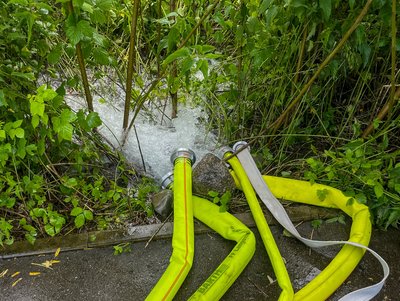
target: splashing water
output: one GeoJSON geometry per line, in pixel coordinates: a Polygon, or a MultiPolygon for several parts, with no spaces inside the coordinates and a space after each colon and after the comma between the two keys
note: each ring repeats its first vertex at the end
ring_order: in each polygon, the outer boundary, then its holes
{"type": "MultiPolygon", "coordinates": [[[[189,148],[195,152],[198,163],[206,153],[214,151],[217,147],[217,138],[207,130],[205,123],[207,119],[207,114],[198,107],[193,107],[189,104],[180,104],[178,111],[178,117],[172,120],[167,117],[156,107],[151,108],[146,111],[150,114],[140,113],[135,121],[137,137],[136,138],[134,127],[129,131],[125,145],[122,148],[122,152],[130,162],[139,167],[143,165],[139,149],[139,143],[147,171],[158,180],[173,168],[170,161],[170,157],[174,150],[181,147],[189,148]]],[[[99,114],[104,124],[99,128],[99,132],[116,148],[121,148],[124,136],[124,132],[122,128],[123,114],[123,103],[120,98],[118,105],[113,105],[106,103],[98,96],[94,96],[93,104],[94,110],[99,114]]],[[[69,106],[75,110],[86,107],[85,100],[78,95],[69,95],[65,97],[69,106]]]]}

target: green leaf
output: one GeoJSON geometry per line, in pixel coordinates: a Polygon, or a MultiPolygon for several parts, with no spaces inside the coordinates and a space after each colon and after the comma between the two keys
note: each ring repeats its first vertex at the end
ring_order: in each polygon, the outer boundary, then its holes
{"type": "Polygon", "coordinates": [[[14,140],[15,138],[15,129],[10,129],[8,132],[9,137],[14,140]]]}
{"type": "Polygon", "coordinates": [[[24,129],[20,128],[16,128],[18,129],[15,129],[15,136],[18,138],[24,138],[25,134],[25,133],[24,129]]]}
{"type": "Polygon", "coordinates": [[[11,75],[12,76],[21,78],[25,80],[32,81],[36,80],[35,79],[34,73],[30,72],[28,73],[16,72],[12,72],[11,75]]]}
{"type": "Polygon", "coordinates": [[[390,211],[392,211],[389,216],[387,221],[386,224],[385,228],[387,229],[390,225],[392,225],[397,228],[397,225],[400,219],[400,210],[399,208],[395,208],[390,211]]]}
{"type": "Polygon", "coordinates": [[[19,4],[23,6],[27,6],[28,5],[28,1],[26,0],[11,0],[7,2],[10,4],[19,4]]]}
{"type": "Polygon", "coordinates": [[[62,53],[62,44],[58,44],[56,47],[51,50],[47,57],[49,64],[57,64],[60,60],[62,53]]]}
{"type": "Polygon", "coordinates": [[[60,116],[62,124],[63,123],[69,123],[75,121],[77,118],[76,114],[69,109],[63,109],[60,116]]]}
{"type": "Polygon", "coordinates": [[[322,225],[323,221],[324,220],[319,219],[311,221],[311,226],[315,229],[317,229],[322,225]]]}
{"type": "Polygon", "coordinates": [[[107,18],[106,16],[101,9],[95,8],[92,13],[90,18],[92,22],[99,24],[103,24],[107,22],[107,18]]]}
{"type": "Polygon", "coordinates": [[[0,140],[4,140],[6,137],[6,132],[4,130],[0,130],[0,140]]]}
{"type": "Polygon", "coordinates": [[[359,193],[355,195],[355,199],[360,203],[362,204],[366,204],[367,203],[367,199],[364,193],[359,193]]]}
{"type": "Polygon", "coordinates": [[[84,6],[85,1],[83,0],[72,0],[73,4],[74,7],[78,8],[82,8],[83,4],[84,6]]]}
{"type": "Polygon", "coordinates": [[[222,205],[227,205],[231,199],[231,195],[230,191],[226,191],[221,197],[220,201],[222,205]]]}
{"type": "Polygon", "coordinates": [[[93,6],[86,2],[84,2],[82,6],[82,10],[87,12],[89,13],[93,13],[93,6]]]}
{"type": "Polygon", "coordinates": [[[37,98],[41,99],[41,101],[39,102],[44,102],[52,100],[58,95],[52,88],[48,88],[46,85],[42,85],[38,90],[38,94],[37,98]]]}
{"type": "Polygon", "coordinates": [[[96,63],[103,65],[109,65],[110,63],[110,58],[108,52],[104,49],[100,47],[98,47],[93,50],[93,57],[96,63]]]}
{"type": "Polygon", "coordinates": [[[6,197],[2,196],[4,197],[0,197],[0,207],[8,207],[6,208],[11,209],[13,207],[14,207],[16,201],[15,198],[6,197]]]}
{"type": "Polygon", "coordinates": [[[84,209],[83,214],[86,220],[93,220],[93,213],[89,210],[85,210],[84,209]]]}
{"type": "Polygon", "coordinates": [[[19,139],[17,151],[16,153],[18,157],[21,157],[19,158],[24,159],[26,155],[26,150],[25,146],[26,144],[26,140],[24,139],[19,139]]]}
{"type": "Polygon", "coordinates": [[[76,178],[68,178],[68,180],[64,183],[63,184],[68,187],[74,187],[78,185],[78,180],[77,182],[76,178]]]}
{"type": "Polygon", "coordinates": [[[323,16],[325,20],[329,20],[330,16],[331,16],[331,12],[332,6],[331,0],[319,0],[319,7],[321,8],[323,16]]]}
{"type": "Polygon", "coordinates": [[[37,150],[37,146],[35,144],[31,144],[27,146],[26,145],[25,149],[28,154],[32,156],[33,155],[35,155],[35,151],[37,150]]]}
{"type": "Polygon", "coordinates": [[[227,209],[228,209],[226,204],[222,204],[219,208],[219,212],[222,213],[227,211],[227,209]]]}
{"type": "Polygon", "coordinates": [[[178,59],[178,58],[182,58],[186,57],[190,55],[189,49],[185,47],[178,50],[177,50],[171,54],[163,61],[163,65],[166,65],[178,59]]]}
{"type": "Polygon", "coordinates": [[[94,29],[90,26],[89,22],[85,20],[81,20],[75,25],[71,24],[71,22],[67,22],[66,34],[71,43],[71,44],[75,45],[81,41],[84,37],[89,37],[93,35],[94,29]]]}
{"type": "Polygon", "coordinates": [[[197,64],[198,67],[202,73],[203,74],[204,78],[208,78],[208,61],[206,60],[200,60],[197,64]]]}
{"type": "MultiPolygon", "coordinates": [[[[31,101],[30,104],[30,111],[32,116],[36,116],[35,115],[42,117],[44,113],[45,108],[45,104],[40,102],[35,101],[31,101]]],[[[36,124],[36,121],[35,122],[36,124]]],[[[37,123],[38,125],[38,122],[37,123]]]]}
{"type": "Polygon", "coordinates": [[[13,122],[12,126],[14,129],[19,128],[22,124],[23,120],[21,119],[22,120],[18,120],[14,122],[13,122]]]}
{"type": "Polygon", "coordinates": [[[191,67],[194,65],[195,61],[192,57],[188,56],[190,57],[185,58],[180,64],[181,72],[183,74],[189,71],[190,71],[191,67]]]}
{"type": "Polygon", "coordinates": [[[268,8],[270,6],[271,0],[263,0],[258,9],[258,13],[261,14],[263,14],[268,8]]]}
{"type": "Polygon", "coordinates": [[[58,137],[59,141],[65,140],[70,141],[72,140],[73,131],[74,129],[70,122],[74,121],[77,117],[75,113],[68,109],[64,109],[61,114],[60,117],[54,117],[52,118],[53,126],[54,131],[58,134],[58,137]]]}
{"type": "Polygon", "coordinates": [[[76,216],[80,215],[83,211],[84,210],[80,207],[76,207],[74,208],[73,208],[70,214],[72,216],[76,216]]]}
{"type": "Polygon", "coordinates": [[[74,221],[76,228],[81,228],[85,223],[85,216],[83,214],[79,214],[79,215],[75,217],[74,221]]]}
{"type": "Polygon", "coordinates": [[[40,118],[39,115],[33,115],[31,122],[31,123],[34,129],[35,128],[39,125],[40,118]]]}
{"type": "Polygon", "coordinates": [[[104,11],[108,11],[112,9],[113,9],[113,0],[97,0],[96,3],[96,7],[97,7],[102,10],[104,11]]]}
{"type": "Polygon", "coordinates": [[[33,215],[35,217],[42,217],[46,215],[46,213],[45,209],[41,208],[35,208],[31,211],[31,215],[33,215]]]}
{"type": "Polygon", "coordinates": [[[46,224],[45,227],[45,231],[48,235],[53,236],[55,236],[56,233],[54,227],[50,224],[46,224]]]}
{"type": "Polygon", "coordinates": [[[91,112],[87,115],[86,119],[86,123],[88,127],[88,131],[101,125],[102,123],[102,122],[97,112],[91,112]]]}
{"type": "Polygon", "coordinates": [[[26,233],[25,235],[25,239],[32,245],[34,245],[35,241],[36,241],[36,237],[33,235],[29,233],[26,233]]]}
{"type": "Polygon", "coordinates": [[[329,192],[327,189],[321,189],[323,190],[319,189],[321,190],[317,190],[317,195],[319,199],[319,200],[324,201],[326,198],[329,192]]]}
{"type": "Polygon", "coordinates": [[[383,196],[384,190],[383,186],[379,183],[376,183],[374,187],[374,191],[377,198],[379,198],[383,196]]]}
{"type": "Polygon", "coordinates": [[[209,196],[215,198],[216,196],[217,198],[219,193],[215,191],[209,191],[208,194],[209,196]]]}
{"type": "Polygon", "coordinates": [[[7,107],[8,105],[7,100],[6,102],[3,90],[0,90],[0,107],[7,107]]]}

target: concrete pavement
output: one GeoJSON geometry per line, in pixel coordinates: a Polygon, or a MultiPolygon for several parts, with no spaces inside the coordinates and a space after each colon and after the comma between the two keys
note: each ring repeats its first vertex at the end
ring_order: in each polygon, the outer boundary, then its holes
{"type": "MultiPolygon", "coordinates": [[[[53,254],[29,256],[17,258],[0,259],[0,273],[8,268],[7,274],[0,279],[0,288],[1,300],[23,301],[32,300],[144,300],[167,266],[172,251],[170,238],[153,240],[145,249],[145,242],[136,242],[131,245],[131,251],[117,256],[113,255],[113,248],[109,247],[75,251],[61,252],[56,259],[53,254]],[[41,264],[55,259],[59,261],[48,268],[31,263],[41,264]],[[29,275],[30,272],[40,272],[40,275],[29,275]],[[12,286],[20,277],[21,280],[12,286]],[[16,272],[20,274],[11,277],[16,272]]],[[[256,235],[257,243],[256,252],[252,260],[227,293],[222,300],[277,300],[280,292],[270,263],[264,247],[256,229],[252,229],[256,235]]],[[[300,288],[328,264],[339,248],[326,248],[312,251],[293,238],[284,236],[281,226],[271,226],[274,236],[284,258],[295,290],[300,288]]],[[[207,278],[234,246],[233,242],[227,241],[211,231],[204,231],[196,236],[194,265],[180,290],[174,300],[186,300],[207,278]]],[[[388,261],[391,270],[391,274],[382,292],[373,300],[400,300],[400,290],[399,286],[400,274],[398,267],[400,256],[400,230],[390,228],[387,232],[374,230],[370,246],[388,261]]],[[[366,254],[360,264],[346,282],[329,300],[337,300],[345,294],[353,290],[379,281],[382,274],[380,265],[370,254],[366,254]]],[[[347,239],[350,227],[350,221],[345,225],[334,223],[325,223],[317,230],[313,230],[309,222],[302,223],[298,228],[301,234],[310,238],[311,232],[314,239],[347,239]]]]}

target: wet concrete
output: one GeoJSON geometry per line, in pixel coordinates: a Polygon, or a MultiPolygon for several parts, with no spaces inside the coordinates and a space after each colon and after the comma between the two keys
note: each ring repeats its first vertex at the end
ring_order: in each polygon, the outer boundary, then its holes
{"type": "MultiPolygon", "coordinates": [[[[33,256],[0,260],[0,273],[8,268],[7,274],[0,279],[0,288],[1,300],[144,300],[167,266],[172,251],[170,238],[152,241],[145,250],[145,242],[138,242],[131,245],[132,251],[118,256],[114,256],[112,247],[78,251],[61,252],[57,259],[61,262],[53,264],[52,269],[31,265],[54,259],[53,255],[33,256]],[[37,276],[29,276],[29,272],[42,272],[37,276]],[[18,278],[22,278],[13,288],[12,285],[18,278]],[[11,277],[15,272],[21,272],[17,276],[11,277]]],[[[227,293],[222,300],[277,300],[280,290],[276,282],[270,283],[270,279],[275,280],[271,265],[256,229],[252,228],[256,235],[257,241],[256,252],[252,260],[227,293]]],[[[281,227],[271,227],[281,252],[287,263],[288,271],[296,291],[317,273],[325,267],[335,255],[338,249],[327,248],[312,251],[292,238],[283,236],[281,227]]],[[[187,300],[190,296],[213,271],[234,246],[233,242],[224,240],[214,233],[196,234],[194,266],[174,300],[187,300]]],[[[388,261],[391,270],[391,274],[382,292],[373,300],[399,300],[399,291],[400,272],[397,266],[400,258],[400,230],[391,229],[386,232],[374,230],[370,246],[388,261]]],[[[379,281],[382,273],[379,263],[370,255],[366,254],[363,260],[345,283],[329,300],[337,300],[345,294],[353,290],[379,281]]],[[[350,222],[345,226],[337,223],[325,224],[318,230],[313,230],[309,223],[303,223],[298,228],[300,233],[309,238],[312,232],[315,239],[344,239],[348,237],[350,222]]]]}

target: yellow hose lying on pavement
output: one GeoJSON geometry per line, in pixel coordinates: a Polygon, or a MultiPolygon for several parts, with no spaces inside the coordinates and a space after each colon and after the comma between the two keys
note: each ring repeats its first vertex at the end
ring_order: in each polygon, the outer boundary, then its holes
{"type": "MultiPolygon", "coordinates": [[[[260,234],[269,257],[277,279],[277,281],[282,291],[278,300],[283,301],[289,301],[293,300],[294,294],[293,288],[284,262],[282,257],[267,223],[259,203],[257,197],[249,180],[239,161],[236,157],[232,157],[228,162],[234,170],[236,176],[240,183],[241,188],[245,194],[246,198],[260,234]]],[[[224,156],[229,158],[232,153],[226,152],[224,156]]]]}
{"type": "Polygon", "coordinates": [[[192,160],[187,157],[178,157],[174,160],[174,185],[175,189],[173,190],[174,196],[174,225],[172,243],[173,252],[171,256],[169,265],[164,273],[145,300],[151,301],[172,300],[182,284],[192,266],[194,253],[194,234],[193,215],[192,192],[192,171],[191,166],[192,160]]]}
{"type": "Polygon", "coordinates": [[[315,248],[337,245],[344,245],[341,250],[327,267],[309,283],[294,295],[294,300],[309,301],[325,300],[342,284],[355,268],[367,250],[378,259],[383,269],[383,277],[379,283],[356,290],[342,297],[339,301],[365,301],[370,300],[380,292],[390,272],[389,266],[381,256],[367,247],[370,239],[372,226],[368,207],[353,201],[339,190],[328,186],[296,180],[274,177],[262,176],[253,159],[245,142],[237,142],[233,148],[238,152],[236,156],[251,184],[261,200],[279,223],[296,238],[308,246],[315,248]],[[340,209],[350,216],[353,221],[349,241],[320,241],[307,239],[301,236],[291,221],[284,208],[277,198],[319,206],[340,209]],[[321,190],[324,196],[321,200],[321,190]]]}
{"type": "MultiPolygon", "coordinates": [[[[358,202],[349,203],[349,197],[347,197],[339,190],[328,186],[317,184],[313,184],[303,181],[267,176],[262,176],[276,198],[280,198],[291,201],[324,207],[341,209],[353,219],[349,241],[358,243],[367,246],[369,242],[371,234],[371,227],[370,214],[367,206],[357,203],[358,202]],[[324,200],[320,200],[318,196],[318,191],[324,191],[326,196],[324,200]]],[[[325,300],[342,284],[355,268],[365,253],[365,249],[345,244],[341,250],[326,268],[309,283],[295,294],[294,300],[308,300],[312,301],[319,300],[325,300]]]]}
{"type": "Polygon", "coordinates": [[[218,267],[190,298],[191,301],[198,300],[208,301],[211,300],[219,300],[234,282],[254,255],[256,244],[254,234],[241,222],[234,216],[227,212],[220,212],[219,207],[207,200],[194,196],[193,200],[194,216],[215,231],[220,234],[223,238],[236,241],[237,243],[230,253],[218,267]]]}

